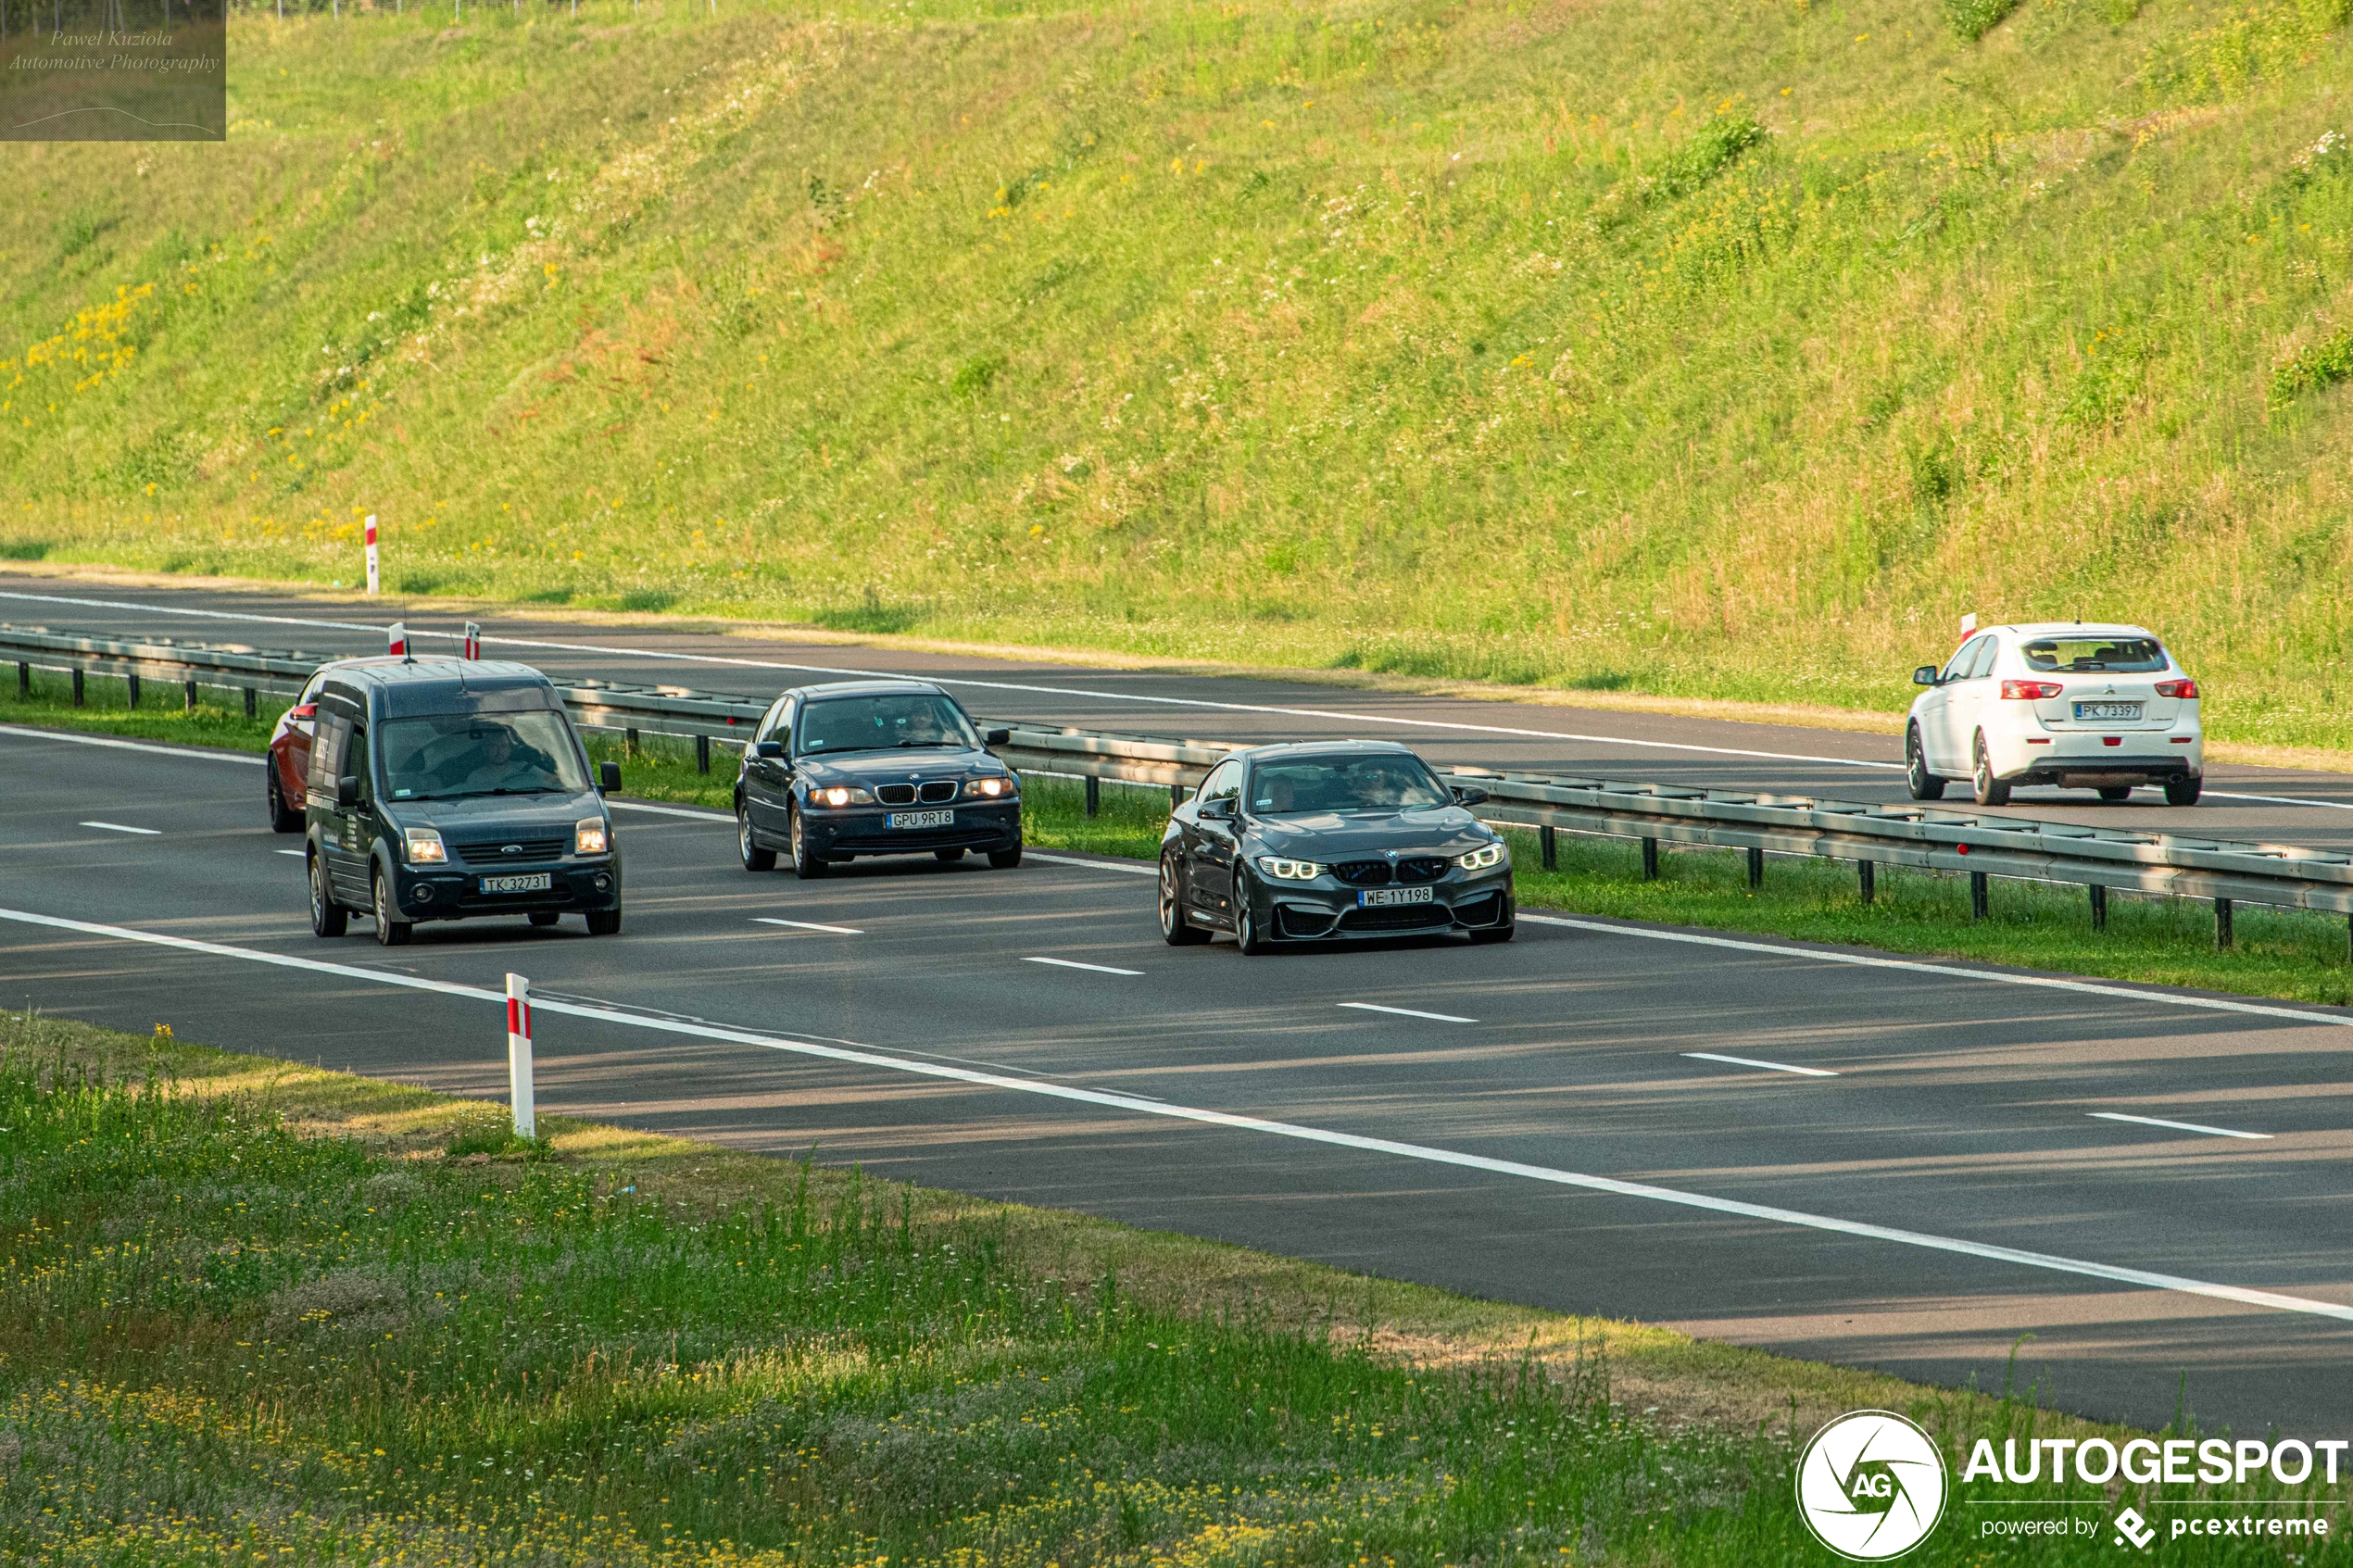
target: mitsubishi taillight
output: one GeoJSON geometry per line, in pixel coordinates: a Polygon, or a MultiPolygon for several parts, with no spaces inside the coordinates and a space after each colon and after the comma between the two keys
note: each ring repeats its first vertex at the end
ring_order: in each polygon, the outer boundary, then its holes
{"type": "Polygon", "coordinates": [[[2001,684],[2000,697],[2006,700],[2040,700],[2061,696],[2063,688],[2060,684],[2032,681],[2006,680],[2001,684]]]}
{"type": "Polygon", "coordinates": [[[2167,681],[2156,683],[2154,689],[2158,696],[2184,700],[2196,700],[2200,696],[2196,680],[2185,678],[2178,681],[2167,681]]]}

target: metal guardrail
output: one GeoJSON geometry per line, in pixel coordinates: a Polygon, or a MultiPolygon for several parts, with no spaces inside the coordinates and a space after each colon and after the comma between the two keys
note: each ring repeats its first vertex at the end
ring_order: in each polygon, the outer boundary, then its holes
{"type": "MultiPolygon", "coordinates": [[[[1984,915],[1991,877],[2080,884],[2090,890],[2094,925],[2104,925],[2109,890],[2212,900],[2219,943],[2230,944],[2232,907],[2242,902],[2353,915],[2353,856],[2314,849],[2115,829],[1908,804],[1887,805],[1459,768],[1443,772],[1448,784],[1484,789],[1483,819],[1537,831],[1543,864],[1553,865],[1558,832],[1638,840],[1646,875],[1655,876],[1661,843],[1746,849],[1752,884],[1760,882],[1766,854],[1855,861],[1866,901],[1873,896],[1877,866],[1900,866],[1969,875],[1974,913],[1984,915]]],[[[74,671],[77,696],[83,673],[176,683],[192,707],[198,688],[242,690],[250,714],[258,694],[294,696],[325,658],[238,646],[98,638],[0,624],[0,662],[16,661],[23,683],[33,668],[74,671]]],[[[1169,788],[1176,800],[1239,744],[1193,739],[1178,741],[984,719],[1012,734],[996,751],[1018,771],[1084,778],[1091,814],[1101,780],[1169,788]]],[[[623,734],[634,748],[645,734],[694,739],[699,766],[708,772],[713,741],[740,750],[773,698],[588,680],[556,683],[577,723],[623,734]]]]}

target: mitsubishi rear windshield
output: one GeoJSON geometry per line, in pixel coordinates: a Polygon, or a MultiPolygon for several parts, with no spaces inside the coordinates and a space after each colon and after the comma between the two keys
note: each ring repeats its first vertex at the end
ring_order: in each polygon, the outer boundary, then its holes
{"type": "Polygon", "coordinates": [[[470,713],[393,720],[381,725],[379,751],[389,797],[407,800],[507,794],[581,793],[589,788],[585,765],[562,715],[550,710],[499,714],[470,713]]]}
{"type": "Polygon", "coordinates": [[[2164,650],[2154,638],[2082,636],[2033,639],[2025,644],[2021,653],[2032,671],[2070,673],[2152,672],[2166,669],[2168,661],[2164,650]]]}

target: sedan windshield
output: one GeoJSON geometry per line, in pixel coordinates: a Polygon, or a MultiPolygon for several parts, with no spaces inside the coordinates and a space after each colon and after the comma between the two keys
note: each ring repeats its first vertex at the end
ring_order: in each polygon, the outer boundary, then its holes
{"type": "Polygon", "coordinates": [[[830,754],[900,747],[979,749],[979,741],[953,700],[935,693],[903,693],[832,698],[809,703],[799,721],[796,755],[830,754]]]}
{"type": "Polygon", "coordinates": [[[1450,805],[1452,797],[1416,757],[1390,754],[1290,758],[1258,764],[1252,772],[1249,793],[1253,811],[1265,815],[1430,809],[1450,805]]]}
{"type": "Polygon", "coordinates": [[[2081,673],[2102,672],[2155,672],[2167,668],[2166,654],[2154,639],[2144,637],[2103,637],[2086,636],[2035,639],[2025,644],[2022,651],[2028,667],[2036,671],[2081,673]]]}
{"type": "Polygon", "coordinates": [[[453,797],[549,792],[582,793],[588,788],[585,764],[562,715],[545,710],[505,714],[454,714],[387,721],[382,727],[379,750],[389,799],[448,798],[453,797]]]}

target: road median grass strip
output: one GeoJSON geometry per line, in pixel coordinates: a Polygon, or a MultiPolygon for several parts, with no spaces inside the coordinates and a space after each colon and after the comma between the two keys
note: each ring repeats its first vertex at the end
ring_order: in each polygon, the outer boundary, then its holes
{"type": "MultiPolygon", "coordinates": [[[[1013,1207],[551,1115],[532,1149],[507,1145],[498,1109],[401,1085],[19,1013],[0,1024],[0,1558],[61,1563],[839,1564],[1601,1562],[1744,1565],[1819,1561],[1790,1500],[1794,1448],[1825,1416],[1867,1405],[1909,1411],[1960,1460],[1979,1437],[2129,1436],[2002,1399],[1695,1342],[1652,1327],[1543,1313],[1064,1213],[1013,1207]]],[[[1975,1520],[1932,1537],[1920,1562],[1975,1562],[1975,1520]]],[[[2020,1541],[2005,1561],[2067,1562],[2065,1541],[2020,1541]]],[[[2237,1561],[2217,1541],[2192,1560],[2237,1561]]]]}

